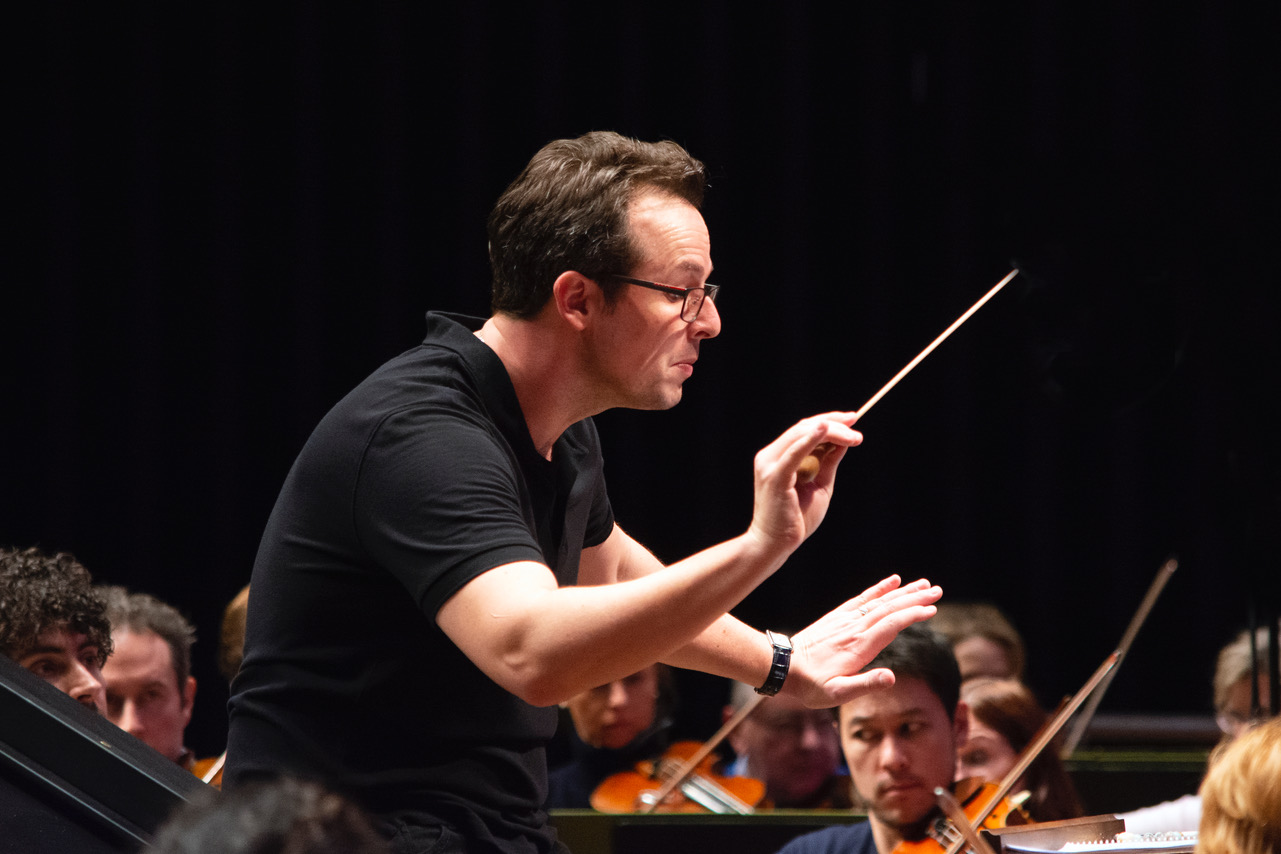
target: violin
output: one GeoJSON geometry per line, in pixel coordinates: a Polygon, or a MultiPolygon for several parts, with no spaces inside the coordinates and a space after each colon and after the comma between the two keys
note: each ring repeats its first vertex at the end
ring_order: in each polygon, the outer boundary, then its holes
{"type": "Polygon", "coordinates": [[[624,772],[607,778],[592,795],[590,802],[594,809],[605,812],[695,812],[705,810],[723,814],[751,814],[764,799],[764,782],[753,778],[720,776],[712,772],[712,751],[767,697],[757,694],[739,708],[708,741],[700,745],[695,742],[677,742],[663,756],[676,762],[641,763],[635,772],[624,772]],[[599,793],[601,805],[597,805],[599,793]]]}
{"type": "Polygon", "coordinates": [[[977,854],[990,850],[977,834],[976,828],[996,829],[1001,827],[1030,823],[1030,819],[1010,802],[1007,796],[1031,764],[1050,743],[1064,725],[1119,661],[1121,651],[1113,651],[1075,696],[1066,701],[1054,717],[1045,724],[1020,755],[1018,760],[999,783],[980,783],[971,793],[963,782],[957,785],[963,801],[959,815],[952,815],[956,800],[941,789],[935,790],[946,815],[934,823],[923,840],[900,842],[892,854],[958,854],[963,850],[977,854]]]}
{"type": "Polygon", "coordinates": [[[963,815],[954,819],[947,810],[926,829],[926,839],[899,842],[892,854],[938,854],[942,851],[949,851],[967,841],[967,830],[975,828],[996,829],[1033,823],[1030,816],[1015,799],[1001,796],[1000,784],[984,781],[980,778],[969,778],[953,783],[952,801],[958,805],[963,815]],[[966,822],[962,826],[961,817],[966,822]]]}
{"type": "Polygon", "coordinates": [[[221,788],[223,770],[226,758],[225,750],[220,756],[196,760],[191,767],[191,771],[195,776],[200,777],[202,781],[217,788],[221,788]]]}
{"type": "MultiPolygon", "coordinates": [[[[1032,822],[1029,817],[1010,811],[1006,797],[1034,761],[1091,695],[1098,699],[1151,609],[1169,577],[1178,567],[1177,559],[1171,558],[1164,563],[1117,648],[1110,654],[1076,694],[1064,702],[1059,710],[1037,733],[999,784],[983,783],[974,793],[966,792],[961,804],[941,789],[935,790],[946,815],[929,830],[926,840],[900,843],[894,850],[894,854],[959,854],[963,849],[974,854],[985,854],[992,851],[976,832],[978,828],[994,829],[1032,822]]],[[[1085,714],[1087,721],[1092,709],[1085,714]]]]}
{"type": "Polygon", "coordinates": [[[751,814],[764,799],[765,787],[763,782],[754,778],[717,775],[712,769],[715,757],[703,752],[703,745],[693,741],[682,741],[674,744],[657,759],[638,763],[634,770],[620,772],[607,777],[591,795],[590,804],[597,811],[615,813],[648,812],[710,812],[722,814],[751,814]]]}

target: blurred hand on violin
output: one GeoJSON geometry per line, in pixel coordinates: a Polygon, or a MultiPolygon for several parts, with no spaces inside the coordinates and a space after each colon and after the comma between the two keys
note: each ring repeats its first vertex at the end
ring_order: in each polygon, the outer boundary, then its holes
{"type": "Polygon", "coordinates": [[[921,579],[902,586],[898,575],[892,575],[844,603],[792,637],[793,651],[790,670],[782,691],[815,708],[838,706],[865,692],[893,686],[895,676],[886,668],[877,668],[864,673],[859,673],[906,626],[932,617],[936,611],[934,604],[942,595],[941,588],[921,579]]]}

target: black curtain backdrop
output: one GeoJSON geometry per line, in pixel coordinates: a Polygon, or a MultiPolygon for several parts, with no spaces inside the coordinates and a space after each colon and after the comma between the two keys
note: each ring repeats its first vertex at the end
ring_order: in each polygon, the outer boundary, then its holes
{"type": "MultiPolygon", "coordinates": [[[[710,166],[707,210],[724,322],[674,411],[600,416],[618,520],[666,560],[742,532],[750,518],[752,454],[798,418],[827,409],[855,409],[1015,263],[1025,272],[882,401],[861,425],[867,441],[846,458],[827,524],[735,613],[758,626],[797,629],[890,571],[940,582],[951,599],[995,601],[1027,637],[1030,682],[1047,706],[1075,690],[1113,648],[1164,558],[1177,553],[1182,564],[1112,685],[1102,711],[1207,712],[1214,653],[1258,609],[1277,609],[1278,452],[1274,438],[1279,302],[1269,251],[1275,238],[1277,92],[1270,69],[1279,14],[1265,3],[1091,4],[1034,0],[1015,4],[498,4],[32,4],[8,25],[12,201],[4,293],[3,432],[0,436],[0,543],[73,551],[100,579],[151,592],[177,605],[197,622],[198,708],[190,739],[202,755],[222,749],[226,690],[213,664],[221,608],[248,579],[260,533],[292,459],[324,411],[380,362],[420,341],[426,309],[487,312],[484,219],[495,198],[542,143],[598,128],[678,141],[710,166]]],[[[715,726],[716,685],[688,677],[683,725],[705,735],[715,726]]]]}

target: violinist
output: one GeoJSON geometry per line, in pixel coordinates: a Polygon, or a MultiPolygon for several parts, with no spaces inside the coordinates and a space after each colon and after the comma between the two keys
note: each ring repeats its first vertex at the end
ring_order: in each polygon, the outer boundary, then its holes
{"type": "Polygon", "coordinates": [[[674,695],[674,686],[670,668],[656,663],[628,676],[582,692],[564,704],[571,725],[567,737],[569,760],[549,771],[548,809],[589,808],[591,794],[608,775],[633,768],[638,763],[658,757],[668,746],[674,695]]]}
{"type": "MultiPolygon", "coordinates": [[[[778,696],[758,704],[727,737],[736,757],[722,769],[723,774],[759,778],[765,785],[767,805],[775,808],[794,809],[848,809],[853,806],[849,777],[842,767],[834,710],[810,709],[792,697],[778,696]]],[[[730,703],[724,710],[725,721],[755,697],[752,687],[740,682],[732,682],[730,703]]]]}
{"type": "MultiPolygon", "coordinates": [[[[1030,690],[1018,680],[983,677],[964,681],[960,695],[968,718],[967,737],[958,747],[957,780],[974,777],[995,783],[1001,781],[1014,766],[1023,750],[1029,745],[1049,718],[1030,690]]],[[[1012,793],[1029,793],[1023,807],[1033,820],[1038,822],[1067,819],[1084,815],[1073,784],[1055,747],[1041,751],[1013,788],[1012,793]]]]}
{"type": "Polygon", "coordinates": [[[944,602],[937,606],[937,614],[927,622],[930,627],[941,634],[951,643],[963,680],[985,677],[1022,679],[1026,660],[1025,645],[1021,635],[1005,614],[994,604],[987,602],[944,602]]]}
{"type": "Polygon", "coordinates": [[[957,662],[947,641],[937,633],[920,625],[906,627],[867,667],[888,667],[896,676],[892,687],[863,694],[839,707],[838,728],[842,749],[849,767],[856,800],[868,811],[868,822],[834,826],[795,838],[779,854],[891,854],[901,845],[925,839],[928,826],[939,816],[934,787],[950,787],[954,778],[957,745],[966,739],[967,716],[959,697],[961,680],[957,662]]]}

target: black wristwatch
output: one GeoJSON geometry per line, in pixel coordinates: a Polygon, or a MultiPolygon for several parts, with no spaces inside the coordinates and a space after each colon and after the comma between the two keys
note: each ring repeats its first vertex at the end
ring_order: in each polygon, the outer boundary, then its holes
{"type": "Polygon", "coordinates": [[[762,685],[755,689],[756,693],[766,696],[774,696],[781,690],[788,673],[792,651],[792,642],[788,636],[767,630],[766,634],[773,647],[773,659],[768,677],[762,685]]]}

